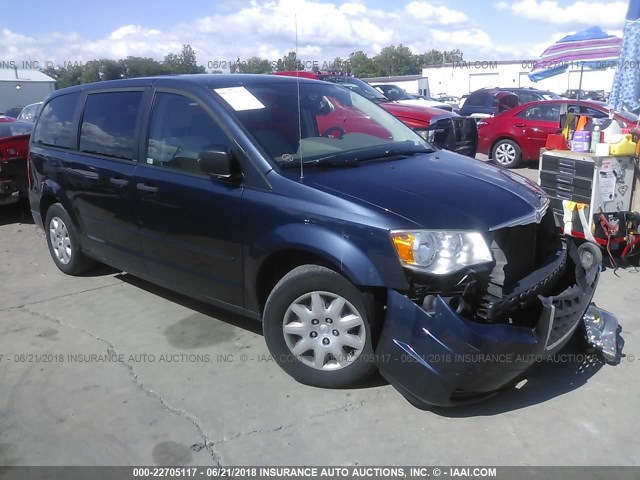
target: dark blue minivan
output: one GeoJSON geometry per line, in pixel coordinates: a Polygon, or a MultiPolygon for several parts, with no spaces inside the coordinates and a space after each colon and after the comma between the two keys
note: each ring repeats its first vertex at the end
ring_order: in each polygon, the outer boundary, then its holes
{"type": "Polygon", "coordinates": [[[557,219],[544,193],[533,183],[509,171],[437,149],[378,106],[337,84],[306,79],[263,75],[211,75],[207,74],[109,81],[54,91],[45,101],[31,138],[29,167],[31,208],[35,221],[44,229],[52,259],[62,272],[78,276],[100,261],[165,287],[262,321],[265,339],[272,356],[286,372],[302,383],[324,387],[345,387],[362,381],[377,370],[415,404],[451,405],[484,398],[518,381],[530,364],[559,350],[578,328],[596,287],[602,258],[598,247],[561,236],[557,219]]]}

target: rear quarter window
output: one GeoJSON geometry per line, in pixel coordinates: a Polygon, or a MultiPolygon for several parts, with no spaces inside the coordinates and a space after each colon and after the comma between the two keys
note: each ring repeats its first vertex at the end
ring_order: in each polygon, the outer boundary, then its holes
{"type": "Polygon", "coordinates": [[[484,106],[488,94],[485,92],[480,92],[482,93],[478,93],[470,95],[465,102],[464,106],[484,106]]]}
{"type": "Polygon", "coordinates": [[[540,96],[538,95],[526,92],[521,92],[517,95],[519,99],[521,104],[527,103],[535,101],[541,100],[540,96]]]}
{"type": "Polygon", "coordinates": [[[54,98],[45,105],[41,113],[33,135],[33,139],[34,143],[70,149],[75,147],[77,135],[77,133],[73,126],[74,115],[76,111],[80,97],[80,92],[59,96],[54,98]]]}
{"type": "Polygon", "coordinates": [[[139,91],[121,91],[115,92],[88,94],[83,117],[80,136],[80,151],[119,159],[132,160],[137,157],[137,143],[136,127],[143,93],[139,91]]]}

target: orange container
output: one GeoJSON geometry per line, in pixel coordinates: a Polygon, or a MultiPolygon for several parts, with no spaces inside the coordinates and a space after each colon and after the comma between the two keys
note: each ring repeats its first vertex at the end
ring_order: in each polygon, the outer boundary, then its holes
{"type": "Polygon", "coordinates": [[[566,140],[562,134],[549,134],[547,137],[545,148],[549,150],[570,150],[566,140]]]}

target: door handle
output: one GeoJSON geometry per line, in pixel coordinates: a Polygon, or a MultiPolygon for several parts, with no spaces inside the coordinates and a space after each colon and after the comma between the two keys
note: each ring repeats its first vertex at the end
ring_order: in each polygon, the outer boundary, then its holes
{"type": "Polygon", "coordinates": [[[128,185],[129,183],[129,181],[125,179],[115,178],[110,178],[110,183],[119,188],[122,188],[128,185]]]}
{"type": "Polygon", "coordinates": [[[521,128],[527,126],[523,123],[517,123],[513,125],[516,127],[521,128]]]}
{"type": "Polygon", "coordinates": [[[158,187],[148,185],[144,183],[137,183],[136,188],[141,191],[149,192],[150,193],[154,193],[158,191],[158,187]]]}

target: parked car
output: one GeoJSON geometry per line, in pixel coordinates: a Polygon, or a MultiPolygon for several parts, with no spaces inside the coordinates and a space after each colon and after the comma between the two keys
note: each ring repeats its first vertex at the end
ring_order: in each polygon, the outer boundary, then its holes
{"type": "Polygon", "coordinates": [[[43,102],[38,102],[33,104],[28,105],[22,109],[17,117],[18,120],[21,120],[34,122],[38,114],[43,102]]]}
{"type": "Polygon", "coordinates": [[[417,98],[400,87],[392,84],[379,84],[372,87],[381,92],[385,97],[392,101],[395,101],[403,104],[419,106],[427,106],[448,111],[452,111],[452,106],[446,103],[422,96],[422,98],[417,98]]]}
{"type": "Polygon", "coordinates": [[[391,101],[381,93],[366,82],[349,75],[341,75],[325,72],[293,71],[276,72],[276,75],[297,77],[321,80],[341,85],[363,96],[381,107],[396,117],[423,137],[439,148],[447,149],[466,156],[476,157],[477,129],[475,122],[451,112],[420,105],[407,105],[391,101]]]}
{"type": "Polygon", "coordinates": [[[484,88],[471,93],[464,103],[460,110],[460,114],[464,116],[474,116],[479,118],[483,118],[498,114],[500,111],[533,101],[560,99],[561,97],[553,92],[540,90],[529,88],[484,88]]]}
{"type": "Polygon", "coordinates": [[[27,185],[27,159],[29,139],[33,124],[16,120],[10,117],[0,117],[0,205],[4,205],[17,202],[21,196],[26,197],[28,192],[27,185]]]}
{"type": "Polygon", "coordinates": [[[578,99],[578,95],[581,100],[608,101],[608,94],[603,90],[595,90],[589,91],[587,90],[569,89],[562,95],[566,98],[571,99],[578,99]]]}
{"type": "Polygon", "coordinates": [[[435,100],[451,105],[454,110],[460,108],[460,98],[455,96],[445,95],[441,95],[443,96],[437,96],[436,95],[435,100]]]}
{"type": "MultiPolygon", "coordinates": [[[[531,102],[511,109],[492,117],[479,120],[478,125],[479,139],[478,152],[487,155],[496,162],[507,168],[515,168],[525,161],[538,161],[540,154],[540,149],[544,147],[549,134],[559,132],[560,126],[560,116],[568,112],[578,113],[596,118],[604,118],[609,116],[609,108],[603,103],[563,99],[549,101],[531,102]]],[[[614,111],[614,117],[623,128],[631,128],[638,122],[638,117],[630,112],[614,111]]]]}
{"type": "Polygon", "coordinates": [[[1,115],[6,117],[15,118],[17,117],[23,108],[22,106],[16,106],[18,107],[13,107],[2,113],[1,115]]]}
{"type": "Polygon", "coordinates": [[[596,287],[601,258],[598,247],[560,236],[548,199],[538,186],[504,169],[433,148],[400,121],[360,95],[332,83],[265,75],[192,75],[108,81],[57,90],[48,97],[36,123],[30,146],[30,201],[34,220],[44,231],[53,262],[65,274],[82,274],[97,260],[182,293],[262,321],[264,337],[275,362],[300,382],[321,387],[348,387],[366,379],[376,368],[411,401],[420,404],[450,405],[488,397],[513,382],[536,361],[560,350],[578,327],[596,287]],[[334,137],[319,127],[318,119],[332,112],[330,102],[357,111],[378,127],[378,135],[349,130],[348,124],[334,125],[341,135],[334,137]],[[479,356],[509,358],[498,362],[483,361],[479,356]]]}

